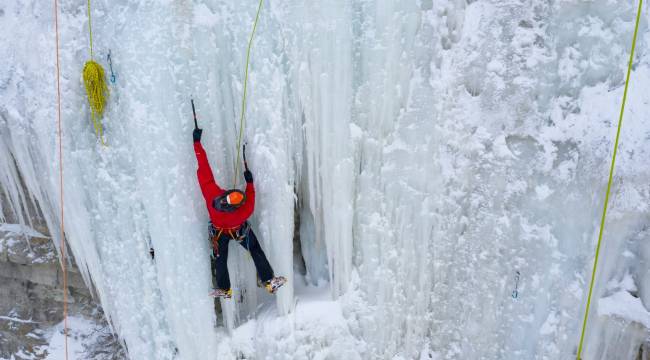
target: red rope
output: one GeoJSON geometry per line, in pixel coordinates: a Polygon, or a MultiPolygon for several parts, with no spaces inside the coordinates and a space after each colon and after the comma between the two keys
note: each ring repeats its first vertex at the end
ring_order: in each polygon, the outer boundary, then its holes
{"type": "Polygon", "coordinates": [[[55,33],[56,41],[56,69],[57,91],[57,118],[58,136],[59,158],[59,172],[60,194],[60,245],[61,263],[63,274],[63,304],[64,326],[65,360],[68,360],[68,337],[67,308],[67,272],[65,251],[66,247],[65,241],[64,218],[64,208],[63,169],[62,131],[61,122],[61,103],[60,80],[59,47],[58,5],[58,0],[54,0],[55,33]]]}

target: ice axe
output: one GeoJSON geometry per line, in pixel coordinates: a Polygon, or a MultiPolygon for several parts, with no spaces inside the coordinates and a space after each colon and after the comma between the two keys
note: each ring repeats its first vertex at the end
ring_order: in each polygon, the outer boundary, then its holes
{"type": "Polygon", "coordinates": [[[246,157],[246,147],[247,143],[244,143],[243,146],[243,159],[245,170],[248,170],[248,167],[246,157]]]}
{"type": "Polygon", "coordinates": [[[192,97],[191,99],[191,102],[193,114],[194,123],[195,125],[195,129],[198,129],[197,119],[196,114],[194,102],[192,97]]]}

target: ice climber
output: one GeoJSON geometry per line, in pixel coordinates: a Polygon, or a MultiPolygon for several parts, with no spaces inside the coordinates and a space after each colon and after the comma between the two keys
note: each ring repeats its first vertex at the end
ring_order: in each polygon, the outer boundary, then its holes
{"type": "Polygon", "coordinates": [[[269,293],[273,293],[287,281],[283,276],[276,277],[247,219],[253,214],[255,203],[255,191],[252,174],[244,160],[245,169],[244,176],[246,183],[245,193],[237,189],[224,190],[216,183],[205,151],[201,143],[202,129],[195,128],[193,132],[194,148],[198,164],[197,176],[199,184],[207,206],[210,218],[209,229],[209,234],[212,244],[213,275],[216,279],[217,288],[210,292],[210,296],[231,298],[232,292],[227,265],[228,247],[230,240],[235,240],[242,246],[249,251],[254,262],[259,279],[269,293]]]}

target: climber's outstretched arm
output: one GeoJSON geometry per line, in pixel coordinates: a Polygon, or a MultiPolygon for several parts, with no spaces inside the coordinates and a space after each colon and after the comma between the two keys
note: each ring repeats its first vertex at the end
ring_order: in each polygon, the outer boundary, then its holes
{"type": "Polygon", "coordinates": [[[214,180],[214,176],[212,171],[205,151],[200,141],[202,129],[194,129],[194,149],[198,164],[197,174],[198,180],[200,186],[206,202],[211,203],[214,198],[223,191],[214,180]]]}

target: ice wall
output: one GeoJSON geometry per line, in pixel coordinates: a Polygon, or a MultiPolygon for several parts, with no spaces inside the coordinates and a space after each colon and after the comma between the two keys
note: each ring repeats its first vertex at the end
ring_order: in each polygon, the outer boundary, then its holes
{"type": "MultiPolygon", "coordinates": [[[[361,319],[360,335],[372,343],[378,357],[401,355],[409,359],[421,352],[424,337],[431,343],[425,347],[442,358],[572,358],[576,346],[608,168],[634,19],[635,5],[534,2],[525,6],[516,2],[438,2],[420,2],[420,11],[411,11],[403,4],[377,6],[364,23],[372,29],[360,42],[364,59],[359,66],[367,76],[360,87],[357,124],[367,131],[360,142],[361,161],[355,242],[362,302],[371,306],[360,309],[356,298],[349,309],[361,319]],[[520,276],[517,299],[512,298],[517,271],[520,276]],[[382,314],[382,327],[376,327],[376,314],[382,314]]],[[[635,271],[635,282],[647,282],[647,278],[636,270],[639,252],[624,250],[637,243],[648,223],[648,170],[640,153],[648,153],[644,95],[647,88],[647,35],[640,39],[631,89],[623,134],[614,195],[618,200],[611,204],[599,284],[635,271]]],[[[611,358],[611,354],[635,353],[643,341],[609,340],[607,320],[593,312],[585,358],[611,358]]],[[[598,286],[596,298],[607,291],[598,286]]],[[[640,29],[647,29],[647,14],[640,29]]]]}
{"type": "MultiPolygon", "coordinates": [[[[259,198],[253,224],[275,271],[291,279],[275,300],[279,316],[292,312],[295,282],[328,282],[333,299],[341,296],[343,313],[366,358],[570,358],[577,343],[632,32],[634,3],[482,1],[336,1],[322,3],[265,1],[252,53],[246,135],[259,198]],[[293,239],[297,231],[307,276],[294,272],[293,239]],[[517,297],[512,298],[517,271],[520,275],[517,297]]],[[[108,69],[105,57],[110,48],[117,78],[104,122],[108,147],[99,146],[93,134],[79,73],[88,55],[85,4],[62,1],[60,21],[64,144],[66,233],[72,251],[87,281],[92,281],[107,314],[134,359],[206,359],[230,339],[227,332],[275,301],[256,287],[253,264],[235,243],[229,263],[236,301],[220,302],[224,317],[216,319],[212,302],[205,295],[211,286],[206,232],[207,215],[195,179],[195,162],[191,145],[190,94],[195,98],[205,145],[219,183],[233,184],[234,145],[240,109],[245,49],[257,2],[225,1],[103,1],[92,2],[96,58],[108,69]],[[147,256],[150,245],[156,249],[155,263],[147,256]]],[[[17,214],[37,200],[53,234],[58,234],[58,164],[56,148],[53,11],[50,3],[13,1],[0,5],[1,40],[0,57],[10,60],[0,70],[0,188],[17,214]],[[19,192],[20,173],[30,193],[19,192]]],[[[643,13],[595,300],[616,298],[622,290],[646,305],[650,300],[648,265],[649,184],[648,69],[648,11],[643,13]]],[[[605,314],[593,307],[585,359],[607,359],[619,353],[633,360],[648,331],[641,321],[612,305],[605,314]],[[623,336],[609,336],[623,327],[623,336]]]]}

